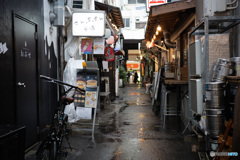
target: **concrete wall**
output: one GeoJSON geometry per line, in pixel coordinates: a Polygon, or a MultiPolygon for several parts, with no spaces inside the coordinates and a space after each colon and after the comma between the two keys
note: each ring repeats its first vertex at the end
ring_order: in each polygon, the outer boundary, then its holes
{"type": "Polygon", "coordinates": [[[145,29],[137,29],[136,26],[136,22],[142,22],[147,23],[148,15],[146,12],[146,9],[145,4],[127,4],[127,1],[123,1],[122,6],[122,10],[121,10],[123,19],[124,18],[130,18],[130,27],[126,27],[121,29],[121,31],[123,34],[125,39],[144,39],[145,31],[145,29]]]}

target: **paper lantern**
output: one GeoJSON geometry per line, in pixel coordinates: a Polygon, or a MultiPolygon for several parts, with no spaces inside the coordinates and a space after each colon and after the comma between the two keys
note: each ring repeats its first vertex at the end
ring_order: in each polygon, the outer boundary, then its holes
{"type": "Polygon", "coordinates": [[[114,37],[112,36],[110,36],[106,41],[107,44],[113,44],[114,42],[114,37]]]}

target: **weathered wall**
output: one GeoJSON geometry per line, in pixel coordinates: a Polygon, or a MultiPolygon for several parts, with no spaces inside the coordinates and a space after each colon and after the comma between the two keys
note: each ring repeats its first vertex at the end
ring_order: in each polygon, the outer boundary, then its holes
{"type": "MultiPolygon", "coordinates": [[[[8,50],[4,53],[0,51],[0,72],[1,76],[0,81],[0,99],[1,103],[0,107],[1,113],[0,120],[0,124],[17,124],[16,120],[15,83],[15,65],[14,61],[15,59],[13,39],[13,20],[12,16],[14,12],[15,13],[37,24],[37,31],[38,37],[37,41],[38,67],[38,73],[57,78],[57,60],[58,50],[56,27],[50,28],[49,19],[48,17],[43,17],[49,15],[49,10],[52,8],[48,1],[36,0],[10,0],[12,1],[4,0],[0,0],[0,43],[5,44],[8,50]],[[52,31],[50,34],[50,29],[52,31]]],[[[51,116],[56,105],[57,93],[57,87],[52,84],[43,83],[39,80],[39,92],[38,107],[38,124],[40,125],[40,129],[44,128],[51,120],[51,116]]]]}

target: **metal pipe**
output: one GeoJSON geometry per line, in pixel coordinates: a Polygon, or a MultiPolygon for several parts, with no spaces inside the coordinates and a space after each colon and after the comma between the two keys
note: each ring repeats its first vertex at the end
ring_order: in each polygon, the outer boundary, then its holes
{"type": "Polygon", "coordinates": [[[227,3],[227,5],[231,5],[237,2],[237,0],[235,0],[229,3],[227,3]]]}
{"type": "Polygon", "coordinates": [[[236,1],[236,6],[234,7],[227,7],[227,11],[228,10],[236,9],[238,6],[238,1],[236,1]]]}
{"type": "Polygon", "coordinates": [[[163,31],[165,45],[170,48],[176,48],[176,43],[170,41],[170,33],[166,31],[163,31]]]}

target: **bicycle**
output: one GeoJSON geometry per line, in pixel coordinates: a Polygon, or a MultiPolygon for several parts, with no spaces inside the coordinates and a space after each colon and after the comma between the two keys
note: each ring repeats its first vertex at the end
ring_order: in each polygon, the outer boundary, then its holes
{"type": "Polygon", "coordinates": [[[78,87],[52,78],[42,75],[40,75],[40,79],[43,79],[53,83],[59,84],[63,86],[66,86],[71,87],[65,91],[60,97],[59,103],[57,107],[56,108],[50,128],[46,138],[41,144],[38,149],[36,153],[36,159],[39,160],[56,160],[58,155],[62,153],[62,154],[64,153],[60,151],[63,139],[65,137],[71,150],[72,150],[69,140],[68,135],[69,135],[68,122],[68,117],[65,113],[64,115],[65,105],[68,104],[73,103],[74,99],[70,97],[65,96],[73,89],[75,89],[75,92],[78,92],[82,94],[86,91],[78,87]]]}

